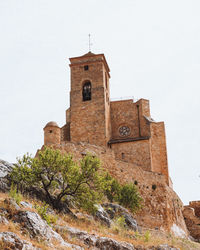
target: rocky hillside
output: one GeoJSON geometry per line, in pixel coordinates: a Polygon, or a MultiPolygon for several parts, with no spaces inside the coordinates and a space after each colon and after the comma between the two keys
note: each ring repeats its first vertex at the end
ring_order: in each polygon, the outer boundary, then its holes
{"type": "Polygon", "coordinates": [[[98,210],[95,216],[89,215],[75,209],[73,211],[76,217],[66,214],[60,214],[45,205],[40,201],[29,197],[25,197],[10,191],[10,185],[8,175],[12,169],[12,165],[4,161],[0,161],[0,249],[112,249],[136,249],[140,250],[147,249],[173,250],[178,249],[200,249],[200,245],[187,239],[177,238],[170,234],[167,234],[158,230],[151,230],[139,227],[130,212],[122,207],[116,204],[109,203],[98,205],[98,210]]]}

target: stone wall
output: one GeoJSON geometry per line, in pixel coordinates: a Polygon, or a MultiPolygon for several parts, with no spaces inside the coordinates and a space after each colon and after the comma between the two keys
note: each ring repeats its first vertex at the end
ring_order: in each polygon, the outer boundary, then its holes
{"type": "Polygon", "coordinates": [[[149,140],[139,140],[137,141],[126,142],[122,143],[112,144],[112,148],[115,154],[116,159],[119,160],[132,163],[133,164],[141,167],[145,170],[147,171],[151,171],[151,158],[150,145],[149,140]]]}
{"type": "Polygon", "coordinates": [[[130,134],[127,136],[131,138],[136,138],[150,136],[149,124],[145,118],[143,117],[145,116],[149,117],[150,116],[149,105],[149,101],[147,100],[141,99],[137,102],[134,103],[132,99],[128,100],[118,101],[111,102],[111,119],[112,135],[112,139],[120,139],[122,138],[119,133],[119,130],[120,126],[124,125],[129,127],[130,129],[130,134]]]}
{"type": "Polygon", "coordinates": [[[158,123],[151,123],[150,127],[151,135],[151,140],[150,138],[151,144],[151,151],[152,167],[152,171],[154,172],[161,173],[166,176],[166,180],[169,186],[169,175],[168,170],[167,151],[166,145],[165,130],[163,121],[158,123]]]}
{"type": "Polygon", "coordinates": [[[136,104],[135,106],[132,99],[131,100],[117,101],[111,102],[111,119],[112,135],[112,139],[121,139],[119,132],[119,127],[123,125],[125,125],[129,127],[130,128],[130,132],[129,137],[139,137],[139,126],[137,110],[136,104]]]}

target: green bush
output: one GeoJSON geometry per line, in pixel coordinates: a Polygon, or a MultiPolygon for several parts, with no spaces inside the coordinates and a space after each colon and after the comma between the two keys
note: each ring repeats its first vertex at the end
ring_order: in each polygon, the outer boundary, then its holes
{"type": "Polygon", "coordinates": [[[12,182],[11,187],[9,192],[9,196],[13,198],[18,205],[20,205],[20,203],[22,200],[22,196],[17,190],[17,188],[12,182]]]}
{"type": "Polygon", "coordinates": [[[36,205],[35,207],[38,213],[41,217],[43,219],[47,222],[48,225],[55,224],[57,220],[57,216],[50,214],[47,213],[47,210],[49,206],[47,205],[49,204],[45,204],[42,206],[36,205]]]}
{"type": "Polygon", "coordinates": [[[46,195],[46,201],[55,209],[60,211],[64,210],[71,213],[70,208],[70,204],[78,208],[82,208],[89,212],[95,212],[97,209],[95,205],[101,202],[105,195],[111,202],[115,201],[129,208],[134,212],[139,209],[142,200],[134,184],[121,185],[118,181],[110,176],[105,170],[101,169],[100,159],[89,154],[82,158],[79,162],[75,162],[70,154],[62,154],[60,151],[45,147],[42,151],[39,151],[37,158],[33,158],[28,154],[24,155],[17,163],[13,169],[10,176],[12,181],[22,190],[33,188],[39,189],[40,191],[46,195]]]}
{"type": "Polygon", "coordinates": [[[116,218],[114,222],[116,222],[114,223],[120,227],[120,228],[124,229],[126,226],[126,224],[124,216],[122,216],[117,218],[116,218]]]}
{"type": "Polygon", "coordinates": [[[38,153],[38,157],[33,158],[28,154],[23,156],[23,158],[18,160],[11,174],[12,181],[17,185],[20,185],[21,190],[28,188],[36,188],[41,190],[41,192],[45,193],[47,202],[55,209],[62,211],[64,209],[69,212],[70,203],[77,207],[80,207],[90,212],[94,212],[96,208],[94,205],[98,203],[102,200],[104,191],[110,186],[110,180],[106,180],[106,173],[101,168],[99,159],[89,154],[84,157],[79,163],[73,161],[72,156],[68,154],[63,154],[58,150],[46,147],[46,148],[38,153]]]}
{"type": "Polygon", "coordinates": [[[146,231],[144,235],[144,240],[145,242],[149,242],[151,235],[149,231],[146,231]]]}
{"type": "Polygon", "coordinates": [[[136,186],[137,185],[131,184],[132,183],[122,185],[115,179],[114,179],[107,174],[107,179],[110,180],[110,184],[106,190],[105,189],[105,194],[110,202],[114,202],[113,201],[117,202],[121,205],[125,207],[130,209],[133,213],[140,209],[142,205],[142,199],[140,195],[136,186]]]}
{"type": "Polygon", "coordinates": [[[131,184],[126,184],[121,187],[120,194],[118,198],[118,202],[122,205],[130,209],[133,213],[140,209],[142,206],[142,199],[138,191],[136,186],[134,184],[130,183],[131,184]]]}
{"type": "Polygon", "coordinates": [[[106,180],[107,180],[109,184],[105,190],[104,192],[106,196],[110,202],[116,201],[116,203],[119,199],[118,198],[120,194],[121,190],[121,186],[119,182],[116,179],[112,178],[108,173],[106,176],[106,180]]]}

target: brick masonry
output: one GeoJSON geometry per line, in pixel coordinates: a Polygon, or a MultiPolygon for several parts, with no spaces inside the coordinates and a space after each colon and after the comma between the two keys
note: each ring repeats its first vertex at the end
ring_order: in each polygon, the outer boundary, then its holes
{"type": "Polygon", "coordinates": [[[151,119],[150,114],[149,101],[144,99],[135,102],[128,100],[111,102],[109,86],[110,70],[103,54],[94,54],[90,52],[85,55],[80,57],[70,58],[71,80],[70,103],[70,107],[66,112],[66,124],[59,130],[57,125],[53,128],[46,125],[45,130],[45,144],[62,143],[67,141],[76,142],[83,142],[104,147],[111,147],[115,154],[116,159],[139,166],[145,170],[156,172],[165,175],[166,183],[172,185],[169,178],[164,123],[162,122],[157,123],[151,119]],[[86,81],[91,81],[91,100],[83,101],[83,86],[86,81]],[[124,128],[128,129],[127,134],[121,135],[119,130],[124,128]],[[52,135],[55,135],[55,142],[52,135]],[[53,134],[47,131],[53,131],[53,134]],[[60,132],[60,141],[58,138],[60,132]]]}
{"type": "Polygon", "coordinates": [[[167,154],[164,122],[155,122],[150,115],[149,101],[144,99],[135,102],[132,100],[127,100],[111,102],[109,86],[110,70],[103,54],[94,54],[90,52],[83,56],[70,58],[71,79],[70,106],[66,111],[66,124],[61,128],[54,122],[48,123],[44,128],[44,145],[60,149],[64,153],[72,153],[77,160],[81,158],[85,153],[90,152],[96,155],[101,159],[103,167],[121,182],[133,182],[137,184],[144,201],[144,207],[137,218],[140,225],[152,228],[158,228],[166,230],[170,230],[174,224],[181,228],[187,235],[187,231],[182,214],[183,205],[181,201],[173,190],[168,171],[167,154]],[[91,100],[84,100],[83,95],[83,86],[88,80],[91,84],[91,100]],[[152,190],[152,185],[156,185],[156,190],[152,190]]]}

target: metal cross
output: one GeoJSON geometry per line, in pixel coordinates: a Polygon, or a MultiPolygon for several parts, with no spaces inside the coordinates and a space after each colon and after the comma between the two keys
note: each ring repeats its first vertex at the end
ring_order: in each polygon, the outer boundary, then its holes
{"type": "Polygon", "coordinates": [[[88,43],[89,47],[89,53],[91,50],[91,45],[92,47],[91,39],[91,35],[90,34],[88,35],[89,39],[89,45],[88,43]]]}

